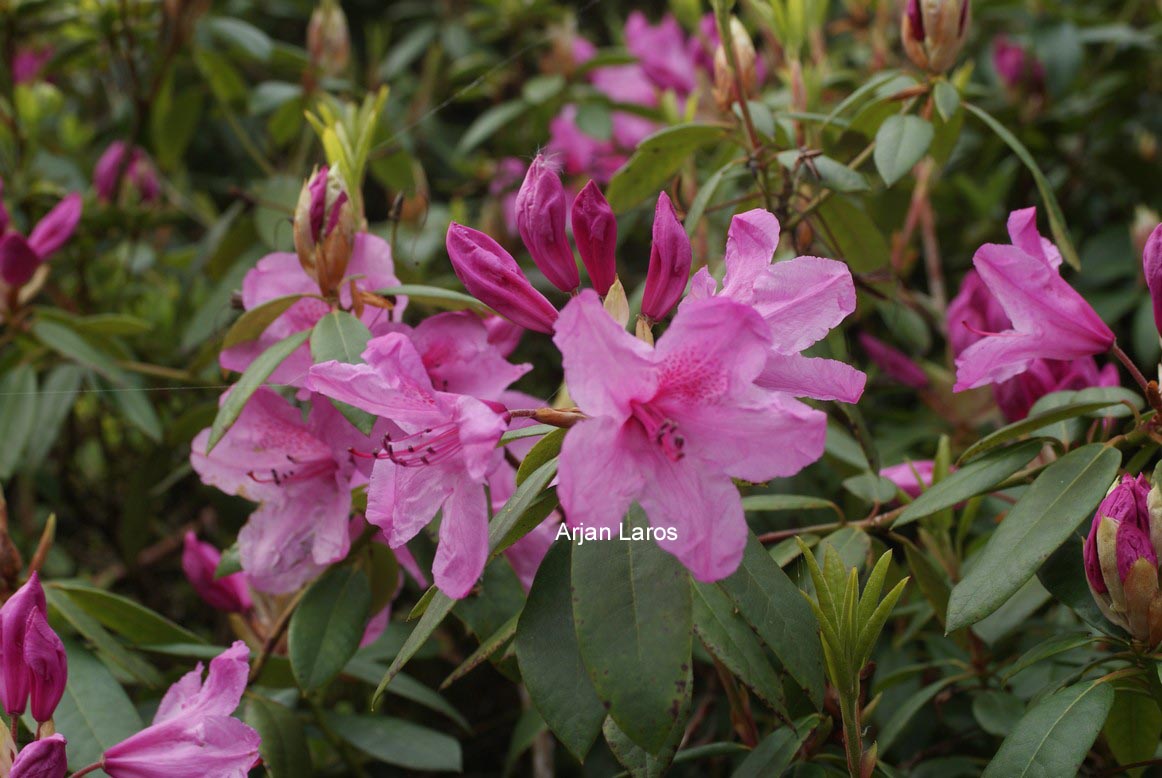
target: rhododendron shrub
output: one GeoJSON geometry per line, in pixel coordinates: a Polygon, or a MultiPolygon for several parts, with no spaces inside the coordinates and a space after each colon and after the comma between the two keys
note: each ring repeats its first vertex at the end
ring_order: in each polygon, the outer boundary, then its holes
{"type": "Polygon", "coordinates": [[[1162,229],[1158,197],[1159,9],[1153,3],[938,0],[609,3],[363,3],[345,0],[118,3],[12,0],[0,15],[0,778],[296,778],[412,774],[706,776],[1150,776],[1162,769],[1162,463],[1162,229]]]}

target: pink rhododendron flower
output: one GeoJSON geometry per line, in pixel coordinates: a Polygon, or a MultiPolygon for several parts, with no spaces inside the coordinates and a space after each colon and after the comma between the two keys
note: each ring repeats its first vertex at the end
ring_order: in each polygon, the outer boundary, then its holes
{"type": "Polygon", "coordinates": [[[55,734],[26,744],[20,751],[12,765],[8,778],[64,778],[68,773],[66,747],[66,741],[62,734],[55,734]]]}
{"type": "Polygon", "coordinates": [[[1119,386],[1120,380],[1116,365],[1108,364],[1099,369],[1095,360],[1091,356],[1068,361],[1040,359],[1034,360],[1026,371],[1006,381],[994,385],[994,394],[996,401],[1007,421],[1011,422],[1026,418],[1038,399],[1052,392],[1090,388],[1119,386]]]}
{"type": "Polygon", "coordinates": [[[26,583],[19,588],[0,608],[0,690],[0,699],[7,714],[13,716],[23,713],[27,705],[32,681],[25,657],[29,618],[33,611],[38,611],[43,615],[46,610],[46,598],[37,573],[33,572],[26,583]]]}
{"type": "Polygon", "coordinates": [[[4,232],[8,225],[8,213],[0,206],[0,255],[0,280],[9,287],[21,287],[29,281],[41,264],[64,245],[72,235],[78,225],[82,210],[81,196],[73,192],[61,199],[33,228],[27,238],[14,231],[4,232]]]}
{"type": "Polygon", "coordinates": [[[901,351],[865,332],[861,332],[857,338],[870,359],[889,377],[906,386],[916,389],[925,389],[930,381],[922,368],[901,351]]]}
{"type": "Polygon", "coordinates": [[[244,778],[258,760],[259,734],[231,715],[238,706],[247,683],[249,650],[244,643],[238,641],[211,661],[208,675],[203,683],[201,663],[169,688],[161,702],[151,726],[108,749],[103,756],[101,766],[111,778],[244,778]]]}
{"type": "Polygon", "coordinates": [[[653,349],[628,334],[606,313],[596,293],[587,289],[562,310],[554,340],[562,354],[569,395],[590,418],[575,425],[566,436],[560,458],[559,494],[570,527],[617,528],[632,502],[640,503],[654,527],[674,529],[673,535],[657,542],[680,560],[698,580],[713,581],[733,573],[741,558],[747,534],[740,498],[731,478],[759,481],[794,473],[823,454],[825,415],[779,392],[766,391],[755,384],[771,348],[770,328],[752,308],[727,299],[700,300],[684,304],[653,349]]]}
{"type": "Polygon", "coordinates": [[[135,146],[130,149],[123,141],[113,141],[102,154],[94,168],[93,182],[99,199],[108,202],[113,202],[118,198],[123,181],[128,183],[136,196],[143,203],[151,203],[160,197],[160,182],[155,166],[145,150],[135,146]]]}
{"type": "Polygon", "coordinates": [[[352,427],[331,404],[321,397],[312,398],[310,415],[304,423],[299,409],[268,388],[261,388],[252,395],[233,426],[209,454],[205,453],[210,430],[202,430],[192,443],[191,464],[205,483],[260,504],[239,534],[240,558],[251,585],[264,592],[281,593],[295,590],[347,554],[350,541],[348,525],[352,484],[363,482],[349,449],[369,446],[369,440],[352,427]]]}
{"type": "Polygon", "coordinates": [[[189,530],[184,537],[182,560],[182,568],[187,578],[202,599],[215,609],[227,612],[245,612],[253,606],[246,575],[241,572],[215,578],[215,573],[221,559],[221,553],[212,544],[198,540],[194,532],[189,530]]]}
{"type": "Polygon", "coordinates": [[[635,10],[628,16],[625,26],[626,46],[633,55],[637,57],[642,68],[653,82],[661,89],[673,89],[681,98],[693,91],[696,85],[694,61],[689,52],[685,35],[677,20],[667,13],[657,25],[650,25],[644,14],[635,10]]]}
{"type": "MultiPolygon", "coordinates": [[[[224,369],[241,372],[272,345],[295,333],[311,328],[333,308],[319,297],[318,283],[304,270],[296,253],[278,252],[264,256],[246,275],[242,284],[242,302],[245,310],[251,310],[280,297],[291,295],[316,295],[298,300],[268,326],[258,339],[222,349],[220,363],[224,369]]],[[[361,291],[370,292],[400,285],[394,271],[390,245],[380,237],[366,233],[356,233],[347,270],[347,280],[339,286],[339,302],[345,309],[352,306],[351,284],[361,291]]],[[[270,383],[301,386],[312,361],[308,344],[304,344],[279,365],[269,379],[270,383]]],[[[406,298],[397,297],[395,308],[390,311],[372,306],[364,307],[360,319],[370,327],[400,319],[406,306],[406,298]]]]}
{"type": "MultiPolygon", "coordinates": [[[[568,103],[549,123],[550,138],[545,151],[562,160],[564,171],[569,175],[587,175],[601,183],[607,183],[615,171],[623,165],[628,158],[628,153],[617,149],[612,140],[600,140],[584,133],[576,123],[577,107],[568,103]]],[[[620,124],[621,130],[627,137],[639,131],[631,124],[620,124]]]]}
{"type": "Polygon", "coordinates": [[[916,460],[886,467],[879,471],[880,476],[889,480],[910,497],[916,498],[926,489],[932,485],[934,464],[933,460],[916,460]]]}
{"type": "Polygon", "coordinates": [[[52,59],[54,52],[52,48],[48,46],[37,47],[27,46],[18,46],[13,57],[11,69],[11,77],[14,84],[25,84],[39,80],[45,66],[52,59]]]}
{"type": "Polygon", "coordinates": [[[695,274],[685,305],[716,294],[754,309],[768,325],[770,347],[766,363],[757,380],[759,385],[801,397],[856,402],[862,394],[867,377],[860,371],[838,360],[804,357],[800,352],[818,341],[855,309],[855,291],[850,272],[843,262],[815,257],[801,257],[772,264],[771,260],[779,242],[780,227],[774,215],[762,209],[756,209],[735,216],[730,225],[724,259],[726,271],[721,291],[706,267],[695,274]]]}
{"type": "Polygon", "coordinates": [[[1145,243],[1143,251],[1143,270],[1152,301],[1155,322],[1158,330],[1162,334],[1162,224],[1158,224],[1151,232],[1145,243]]]}
{"type": "Polygon", "coordinates": [[[452,598],[465,597],[481,573],[488,555],[488,509],[483,485],[501,457],[496,445],[507,424],[500,411],[476,398],[436,390],[417,349],[405,334],[396,332],[374,338],[363,353],[364,364],[322,363],[312,367],[307,384],[313,390],[390,420],[396,429],[384,436],[382,449],[374,453],[375,462],[368,491],[367,521],[382,529],[391,547],[398,548],[417,534],[441,509],[440,541],[433,568],[435,583],[452,598]]]}
{"type": "Polygon", "coordinates": [[[1093,355],[1109,349],[1114,343],[1114,334],[1084,299],[1061,278],[1055,265],[1060,262],[1060,255],[1052,245],[1037,234],[1030,211],[1016,211],[1010,218],[1009,226],[1014,245],[987,244],[979,249],[974,257],[974,267],[1013,325],[1005,331],[980,333],[982,338],[966,348],[957,359],[957,380],[954,390],[961,391],[1009,379],[1027,370],[1036,359],[1073,360],[1093,355]]]}

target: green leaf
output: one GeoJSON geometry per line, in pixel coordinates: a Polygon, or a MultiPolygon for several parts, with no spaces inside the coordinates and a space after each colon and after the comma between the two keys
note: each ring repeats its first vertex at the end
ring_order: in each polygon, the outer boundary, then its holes
{"type": "Polygon", "coordinates": [[[1009,448],[985,456],[952,473],[926,490],[908,506],[892,525],[894,529],[956,505],[972,497],[987,493],[1019,470],[1042,450],[1042,442],[1035,440],[1023,442],[1009,448]]]}
{"type": "Polygon", "coordinates": [[[506,778],[511,775],[521,755],[530,748],[541,733],[545,732],[547,728],[545,723],[535,708],[530,708],[523,711],[514,728],[505,759],[502,776],[506,778]]]}
{"type": "Polygon", "coordinates": [[[714,172],[699,188],[687,211],[684,224],[688,236],[692,238],[707,207],[717,192],[726,176],[733,171],[741,169],[733,159],[714,172]]]}
{"type": "Polygon", "coordinates": [[[1008,683],[1015,675],[1054,656],[1090,645],[1094,642],[1094,636],[1083,633],[1072,633],[1061,635],[1056,635],[1024,653],[1019,659],[1006,669],[1002,679],[1004,683],[1008,683]]]}
{"type": "Polygon", "coordinates": [[[90,343],[68,326],[39,317],[31,327],[32,334],[45,346],[83,366],[93,370],[118,386],[128,386],[128,376],[114,364],[113,357],[93,347],[90,343]]]}
{"type": "Polygon", "coordinates": [[[305,729],[298,715],[287,707],[257,694],[251,693],[246,696],[243,720],[258,732],[261,738],[259,749],[267,774],[272,778],[310,778],[314,773],[305,729]]]}
{"type": "Polygon", "coordinates": [[[100,622],[105,627],[118,633],[136,645],[176,643],[205,644],[201,637],[159,614],[134,601],[111,592],[84,584],[54,581],[45,586],[63,592],[80,607],[100,622]]]}
{"type": "MultiPolygon", "coordinates": [[[[125,692],[102,662],[73,641],[64,639],[68,661],[68,677],[64,695],[53,716],[56,729],[68,742],[68,761],[70,770],[78,770],[100,760],[102,752],[141,730],[144,725],[137,711],[125,692]]],[[[91,776],[104,776],[104,772],[96,771],[91,776]]]]}
{"type": "Polygon", "coordinates": [[[234,53],[263,62],[268,62],[273,52],[273,42],[267,34],[257,27],[241,19],[221,16],[213,16],[205,19],[205,25],[217,39],[228,45],[234,53]]]}
{"type": "Polygon", "coordinates": [[[606,197],[614,212],[622,213],[665,188],[665,184],[697,150],[725,137],[728,129],[719,125],[691,123],[661,129],[643,140],[626,163],[613,176],[606,190],[606,197]]]}
{"type": "Polygon", "coordinates": [[[949,604],[947,630],[951,631],[976,623],[998,608],[1030,579],[1055,550],[1067,540],[1082,521],[1089,516],[1106,493],[1117,472],[1121,459],[1120,451],[1095,443],[1076,449],[1046,468],[1023,495],[994,532],[985,547],[975,558],[965,577],[953,588],[949,604]]]}
{"type": "Polygon", "coordinates": [[[519,613],[511,618],[498,630],[492,635],[481,642],[476,650],[466,659],[457,666],[442,682],[439,688],[443,690],[465,676],[492,656],[502,648],[509,644],[516,633],[519,613]]]}
{"type": "Polygon", "coordinates": [[[932,607],[936,617],[942,625],[946,622],[947,607],[951,589],[946,573],[924,552],[907,542],[904,546],[906,559],[913,578],[921,592],[932,607]]]}
{"type": "Polygon", "coordinates": [[[240,344],[257,340],[274,321],[300,300],[305,299],[306,295],[298,294],[293,294],[274,299],[243,313],[233,324],[224,337],[221,349],[227,349],[240,344]]]}
{"type": "Polygon", "coordinates": [[[817,210],[818,217],[814,220],[819,226],[826,225],[826,231],[821,233],[827,236],[834,252],[833,256],[846,261],[854,272],[867,273],[886,266],[890,259],[890,249],[882,231],[869,215],[851,200],[846,198],[832,197],[824,202],[817,210]]]}
{"type": "Polygon", "coordinates": [[[936,83],[934,90],[934,97],[937,110],[945,122],[950,121],[960,108],[960,94],[956,87],[947,80],[941,80],[936,83]]]}
{"type": "Polygon", "coordinates": [[[1086,624],[1101,632],[1125,634],[1104,617],[1093,598],[1084,569],[1083,554],[1083,537],[1075,533],[1054,552],[1038,571],[1037,575],[1043,586],[1058,600],[1075,612],[1086,624]]]}
{"type": "Polygon", "coordinates": [[[979,440],[962,453],[958,461],[962,463],[968,462],[1008,441],[1035,432],[1058,421],[1089,415],[1118,403],[1105,400],[1090,402],[1072,403],[1030,416],[1022,420],[999,429],[979,440]]]}
{"type": "Polygon", "coordinates": [[[30,436],[26,444],[22,465],[29,473],[42,462],[53,446],[65,421],[72,410],[81,384],[83,369],[73,364],[61,364],[51,370],[44,381],[37,399],[35,422],[33,428],[37,433],[30,436]]]}
{"type": "Polygon", "coordinates": [[[558,466],[558,459],[554,458],[547,461],[527,476],[502,508],[493,518],[489,525],[489,545],[491,556],[495,556],[520,538],[512,532],[525,514],[532,510],[543,492],[556,475],[558,466]]]}
{"type": "Polygon", "coordinates": [[[602,728],[607,743],[618,761],[636,778],[662,778],[666,773],[675,756],[678,747],[681,743],[691,708],[693,679],[689,669],[682,685],[682,698],[676,702],[673,723],[660,749],[652,753],[640,747],[620,728],[612,717],[606,719],[602,728]]]}
{"type": "MultiPolygon", "coordinates": [[[[649,754],[659,754],[664,747],[677,718],[683,698],[689,695],[688,680],[691,662],[692,626],[690,581],[682,564],[652,541],[605,540],[578,544],[573,550],[572,585],[574,623],[581,655],[597,693],[621,731],[649,754]]],[[[644,525],[635,520],[622,527],[641,529],[644,525]]]]}
{"type": "Polygon", "coordinates": [[[891,186],[906,175],[924,157],[933,139],[934,129],[931,123],[915,116],[897,114],[886,119],[876,133],[873,157],[876,167],[886,186],[891,186]]]}
{"type": "Polygon", "coordinates": [[[431,635],[453,608],[456,602],[433,587],[431,590],[432,594],[424,611],[385,673],[372,698],[371,705],[373,709],[378,707],[388,686],[404,666],[426,643],[431,635]]]}
{"type": "Polygon", "coordinates": [[[432,286],[416,285],[401,285],[394,287],[389,287],[377,290],[376,295],[386,297],[406,296],[409,302],[419,302],[435,308],[454,311],[463,310],[470,310],[485,316],[492,313],[491,309],[471,296],[464,293],[432,286]]]}
{"type": "MultiPolygon", "coordinates": [[[[1103,728],[1106,740],[1120,766],[1146,761],[1154,757],[1162,732],[1162,714],[1156,701],[1147,695],[1130,689],[1118,689],[1115,693],[1115,701],[1103,728]]],[[[1131,775],[1140,775],[1142,770],[1131,771],[1131,775]]]]}
{"type": "Polygon", "coordinates": [[[761,741],[742,762],[732,775],[732,778],[765,778],[769,776],[781,776],[792,763],[800,747],[817,724],[819,718],[812,716],[797,722],[795,727],[785,726],[777,729],[761,741]]]}
{"type": "Polygon", "coordinates": [[[1091,746],[1097,737],[1114,701],[1114,689],[1098,681],[1087,681],[1063,689],[1042,699],[1029,709],[1002,743],[997,753],[982,774],[982,778],[1024,778],[1028,776],[1067,776],[1076,774],[1091,746]]]}
{"type": "Polygon", "coordinates": [[[534,76],[525,81],[522,87],[522,98],[527,102],[533,105],[538,105],[547,101],[559,93],[564,87],[566,82],[564,76],[560,74],[547,74],[534,76]]]}
{"type": "Polygon", "coordinates": [[[817,155],[805,158],[800,150],[793,149],[779,153],[777,157],[780,163],[789,171],[797,171],[809,180],[817,182],[829,189],[839,192],[857,192],[866,191],[870,188],[866,179],[862,174],[838,161],[824,155],[817,155]]]}
{"type": "Polygon", "coordinates": [[[0,439],[3,443],[0,447],[0,480],[7,480],[23,462],[24,449],[33,433],[37,410],[37,383],[35,371],[30,365],[21,364],[6,374],[0,382],[0,439]]]}
{"type": "Polygon", "coordinates": [[[1081,266],[1079,257],[1067,230],[1063,213],[1048,181],[1027,149],[1008,129],[989,114],[972,103],[963,102],[965,109],[980,119],[999,137],[1004,141],[1031,173],[1044,203],[1054,240],[1064,260],[1076,269],[1080,270],[1081,266]]]}
{"type": "Polygon", "coordinates": [[[879,504],[890,502],[897,496],[897,487],[890,479],[872,472],[866,472],[849,477],[843,480],[842,485],[847,491],[868,503],[879,504]]]}
{"type": "Polygon", "coordinates": [[[459,154],[466,154],[472,150],[481,143],[503,128],[508,126],[530,108],[529,104],[521,100],[513,100],[492,107],[480,114],[464,133],[456,149],[459,154]]]}
{"type": "Polygon", "coordinates": [[[524,483],[527,478],[546,463],[558,457],[567,429],[556,429],[546,435],[534,445],[532,449],[526,454],[517,470],[515,479],[518,486],[524,483]]]}
{"type": "Polygon", "coordinates": [[[126,314],[99,314],[72,319],[72,327],[78,331],[101,335],[128,336],[143,334],[151,331],[154,327],[151,322],[126,314]]]}
{"type": "Polygon", "coordinates": [[[309,329],[291,335],[275,344],[258,357],[249,365],[220,408],[212,424],[206,450],[207,455],[234,424],[249,399],[287,357],[306,342],[311,333],[309,329]]]}
{"type": "Polygon", "coordinates": [[[367,577],[361,570],[351,567],[336,567],[326,573],[306,592],[291,618],[288,633],[288,646],[292,669],[299,687],[308,693],[322,689],[341,671],[358,649],[370,614],[371,594],[367,577]]]}
{"type": "Polygon", "coordinates": [[[809,606],[796,586],[751,533],[740,566],[734,574],[718,583],[738,609],[740,614],[760,636],[790,674],[806,692],[814,705],[821,706],[823,695],[823,665],[820,644],[814,637],[818,630],[818,624],[809,606]]]}
{"type": "Polygon", "coordinates": [[[972,708],[974,717],[984,730],[990,734],[1003,737],[1009,734],[1024,713],[1025,705],[1021,699],[1010,693],[997,690],[983,690],[973,698],[972,708]]]}
{"type": "Polygon", "coordinates": [[[555,735],[578,761],[583,761],[600,731],[606,714],[582,661],[575,630],[571,592],[571,543],[553,543],[538,569],[518,624],[515,647],[522,678],[534,705],[555,735]]]}
{"type": "Polygon", "coordinates": [[[455,738],[401,719],[371,715],[363,716],[328,713],[325,718],[329,726],[338,736],[368,755],[387,764],[417,770],[458,772],[462,771],[462,757],[460,744],[455,738]]]}
{"type": "Polygon", "coordinates": [[[823,498],[803,495],[768,494],[766,495],[753,495],[742,498],[743,509],[747,512],[794,512],[808,510],[826,509],[834,512],[842,520],[843,514],[838,505],[831,501],[823,498]]]}
{"type": "Polygon", "coordinates": [[[126,420],[130,422],[151,440],[155,442],[160,442],[163,434],[162,423],[149,398],[148,393],[139,387],[126,387],[112,392],[112,400],[125,416],[126,420]]]}
{"type": "Polygon", "coordinates": [[[786,702],[781,682],[760,641],[747,623],[738,615],[726,594],[717,585],[694,582],[693,587],[693,624],[695,633],[709,652],[770,707],[786,716],[786,702]]]}
{"type": "Polygon", "coordinates": [[[90,642],[105,663],[115,665],[128,674],[147,686],[161,687],[164,681],[160,674],[153,666],[137,653],[127,648],[115,638],[94,618],[64,593],[54,588],[45,587],[46,602],[54,610],[80,634],[90,642]]]}
{"type": "Polygon", "coordinates": [[[955,676],[949,676],[927,686],[913,694],[895,708],[890,719],[884,725],[875,739],[881,753],[886,753],[891,747],[913,717],[943,689],[961,679],[955,676]]]}
{"type": "Polygon", "coordinates": [[[236,541],[235,543],[223,550],[217,567],[214,574],[215,581],[216,580],[235,573],[242,572],[242,567],[240,557],[240,550],[236,541]]]}
{"type": "Polygon", "coordinates": [[[350,364],[362,363],[362,354],[371,338],[371,332],[362,322],[349,312],[335,309],[319,320],[313,328],[310,338],[310,348],[313,362],[317,364],[332,360],[350,364]]]}

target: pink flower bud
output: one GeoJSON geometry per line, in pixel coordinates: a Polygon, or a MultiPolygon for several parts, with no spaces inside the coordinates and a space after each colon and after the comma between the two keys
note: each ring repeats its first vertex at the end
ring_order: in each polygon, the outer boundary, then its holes
{"type": "Polygon", "coordinates": [[[950,68],[955,62],[968,33],[970,18],[970,0],[908,0],[901,18],[901,38],[906,53],[915,65],[933,73],[942,73],[950,68]]]}
{"type": "Polygon", "coordinates": [[[215,573],[221,558],[220,552],[212,545],[198,540],[192,531],[185,534],[182,558],[182,568],[188,580],[204,601],[217,610],[242,613],[251,609],[252,601],[245,573],[236,573],[215,579],[215,573]]]}
{"type": "Polygon", "coordinates": [[[77,193],[71,193],[65,197],[36,224],[28,238],[29,247],[43,260],[63,246],[73,234],[79,222],[82,210],[81,196],[77,193]]]}
{"type": "Polygon", "coordinates": [[[139,147],[128,148],[122,141],[112,142],[99,159],[94,170],[93,181],[99,199],[108,202],[114,202],[120,193],[123,182],[128,182],[131,188],[142,202],[147,203],[156,200],[160,194],[160,186],[155,168],[147,153],[139,147]]]}
{"type": "Polygon", "coordinates": [[[513,322],[528,329],[548,334],[553,332],[558,313],[551,303],[530,284],[513,257],[489,236],[481,232],[452,222],[446,235],[446,247],[455,272],[470,294],[513,322]]]}
{"type": "Polygon", "coordinates": [[[858,336],[859,342],[872,361],[887,375],[896,381],[906,386],[917,389],[925,389],[930,381],[922,368],[902,352],[865,332],[861,332],[858,336]]]}
{"type": "Polygon", "coordinates": [[[30,676],[30,702],[31,712],[35,720],[42,723],[50,720],[63,695],[67,679],[67,657],[62,641],[52,629],[41,611],[33,608],[26,622],[26,634],[24,646],[24,659],[30,676]]]}
{"type": "Polygon", "coordinates": [[[1131,628],[1127,613],[1127,602],[1124,584],[1137,560],[1144,559],[1156,567],[1158,555],[1150,539],[1150,523],[1148,503],[1150,485],[1146,476],[1125,475],[1100,504],[1096,512],[1083,548],[1083,559],[1088,584],[1098,606],[1109,620],[1127,629],[1131,628]]]}
{"type": "Polygon", "coordinates": [[[668,313],[682,296],[688,281],[692,265],[692,247],[684,229],[678,219],[669,197],[663,191],[658,198],[653,226],[651,251],[641,310],[644,315],[654,321],[658,321],[668,313]]]}
{"type": "Polygon", "coordinates": [[[612,210],[597,184],[591,180],[581,191],[573,202],[571,217],[574,236],[578,250],[595,289],[600,295],[605,296],[617,277],[615,253],[617,236],[617,222],[612,210]]]}
{"type": "Polygon", "coordinates": [[[1116,536],[1116,558],[1118,577],[1124,583],[1131,567],[1139,559],[1145,559],[1156,567],[1158,561],[1157,556],[1150,542],[1149,536],[1133,523],[1123,521],[1118,528],[1116,536]]]}
{"type": "Polygon", "coordinates": [[[312,175],[301,189],[295,212],[293,228],[294,243],[301,266],[316,282],[324,295],[335,295],[345,275],[352,255],[356,228],[356,214],[338,170],[324,166],[312,175]]]}
{"type": "Polygon", "coordinates": [[[1037,92],[1044,89],[1045,69],[1041,62],[1021,45],[1013,42],[1004,36],[998,36],[994,42],[993,53],[993,66],[999,78],[1008,89],[1015,90],[1024,88],[1027,92],[1037,92]]]}
{"type": "Polygon", "coordinates": [[[67,771],[66,740],[60,733],[29,743],[22,748],[12,766],[9,778],[65,778],[67,771]]]}
{"type": "Polygon", "coordinates": [[[24,654],[27,626],[32,610],[46,611],[46,599],[37,574],[33,572],[29,579],[0,609],[0,673],[3,683],[0,693],[5,711],[11,716],[23,713],[26,707],[30,690],[30,680],[24,654]]]}
{"type": "Polygon", "coordinates": [[[557,170],[542,155],[538,155],[531,164],[516,197],[516,221],[519,233],[535,264],[555,287],[565,292],[575,291],[581,283],[576,261],[566,235],[566,194],[557,170]]]}
{"type": "Polygon", "coordinates": [[[40,256],[35,252],[24,237],[17,233],[11,232],[0,238],[0,276],[7,285],[14,288],[20,287],[27,283],[32,277],[42,261],[40,256]]]}
{"type": "Polygon", "coordinates": [[[1143,267],[1145,277],[1153,304],[1154,316],[1157,328],[1162,334],[1162,223],[1155,227],[1146,241],[1143,253],[1143,267]]]}

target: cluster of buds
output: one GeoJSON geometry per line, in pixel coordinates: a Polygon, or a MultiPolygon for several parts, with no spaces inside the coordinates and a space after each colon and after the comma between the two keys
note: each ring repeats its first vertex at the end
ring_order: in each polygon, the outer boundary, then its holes
{"type": "MultiPolygon", "coordinates": [[[[1084,546],[1084,565],[1090,589],[1099,608],[1108,620],[1126,630],[1134,639],[1152,646],[1162,643],[1162,594],[1159,590],[1158,563],[1162,545],[1162,492],[1143,475],[1125,475],[1113,488],[1099,506],[1084,546]]],[[[1155,483],[1162,477],[1162,465],[1155,472],[1155,483]]]]}
{"type": "Polygon", "coordinates": [[[115,141],[109,145],[99,158],[93,173],[93,183],[99,200],[110,203],[117,202],[125,186],[127,197],[145,204],[157,201],[161,195],[160,179],[152,160],[145,150],[137,146],[130,146],[121,141],[115,141]]]}
{"type": "Polygon", "coordinates": [[[328,76],[336,76],[344,71],[350,59],[350,40],[347,19],[337,0],[324,0],[313,12],[307,27],[307,48],[311,64],[321,73],[328,76]]]}
{"type": "Polygon", "coordinates": [[[749,34],[737,18],[730,16],[729,32],[719,31],[720,42],[715,51],[714,58],[714,84],[713,93],[716,104],[721,111],[727,111],[734,102],[746,99],[754,87],[757,79],[756,72],[756,51],[749,34]],[[729,38],[733,50],[735,67],[731,68],[725,42],[729,38]],[[737,70],[737,82],[733,73],[737,70]],[[743,94],[738,94],[740,86],[743,94]]]}
{"type": "Polygon", "coordinates": [[[901,37],[904,49],[910,60],[919,67],[932,73],[937,74],[947,71],[955,62],[967,36],[970,24],[970,0],[908,0],[901,21],[901,37]]]}
{"type": "Polygon", "coordinates": [[[0,609],[0,703],[9,717],[18,717],[28,709],[39,725],[37,729],[38,743],[26,747],[18,755],[11,729],[0,726],[0,773],[11,777],[49,775],[53,772],[41,772],[46,765],[64,764],[64,739],[54,735],[53,714],[63,695],[67,678],[67,659],[63,643],[49,625],[46,616],[46,597],[35,571],[26,583],[15,592],[0,609]]]}
{"type": "Polygon", "coordinates": [[[304,271],[316,281],[322,294],[327,297],[333,297],[345,275],[352,252],[357,218],[338,169],[324,166],[313,173],[301,190],[295,213],[293,231],[296,252],[304,271]]]}

